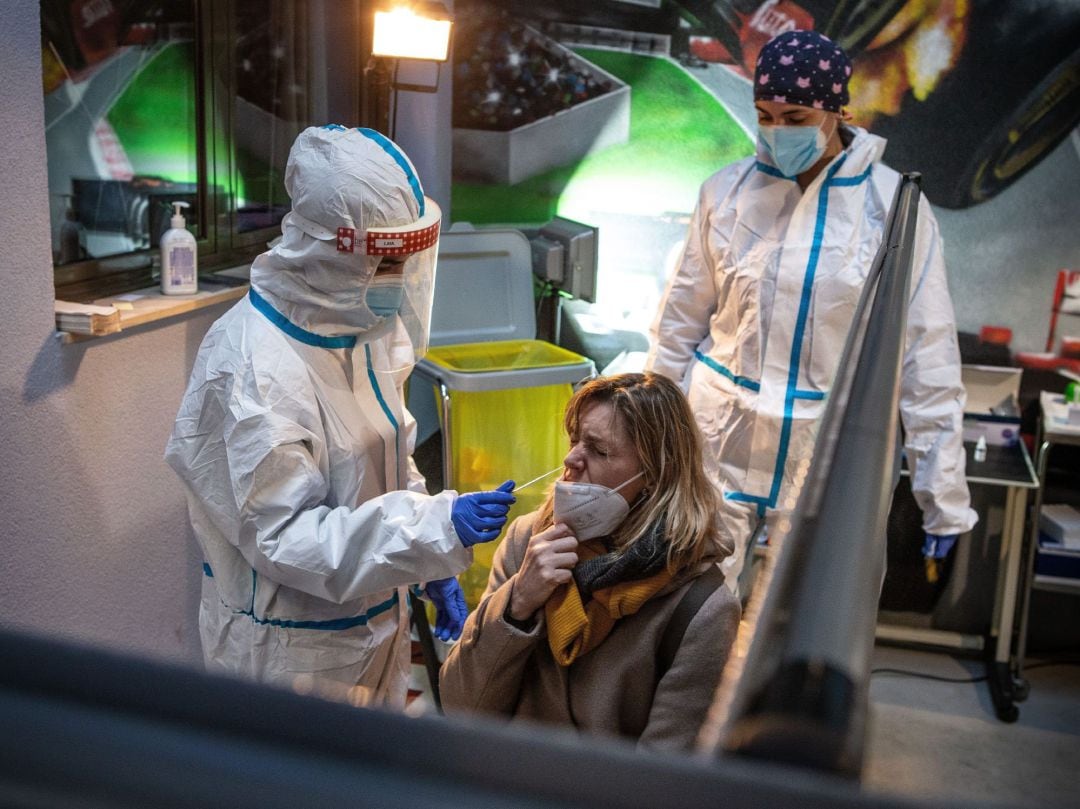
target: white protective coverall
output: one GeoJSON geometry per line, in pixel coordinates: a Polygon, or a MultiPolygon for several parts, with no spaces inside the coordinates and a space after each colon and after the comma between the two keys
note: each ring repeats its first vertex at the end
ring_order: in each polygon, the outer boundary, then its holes
{"type": "MultiPolygon", "coordinates": [[[[721,529],[737,550],[722,565],[734,590],[751,532],[761,516],[770,530],[784,530],[810,463],[816,432],[862,289],[878,248],[899,175],[880,162],[886,141],[856,127],[846,127],[850,143],[805,190],[753,156],[721,169],[703,184],[680,260],[670,278],[651,332],[651,347],[645,366],[683,384],[704,437],[707,472],[723,495],[721,529]]],[[[901,413],[913,493],[924,515],[923,527],[928,534],[960,534],[970,529],[978,518],[969,505],[962,437],[963,391],[955,326],[937,223],[925,198],[920,199],[901,387],[901,413]]]]}
{"type": "Polygon", "coordinates": [[[365,306],[365,289],[381,258],[344,250],[335,226],[343,221],[362,235],[368,227],[416,223],[422,194],[411,164],[394,144],[373,132],[332,127],[304,131],[293,146],[284,178],[294,209],[283,221],[281,242],[252,263],[252,292],[214,323],[204,338],[166,450],[166,459],[185,484],[191,520],[205,560],[199,620],[206,667],[365,705],[404,706],[410,660],[407,585],[458,575],[472,562],[472,552],[463,546],[451,524],[452,490],[430,497],[411,457],[416,424],[403,405],[402,386],[414,357],[402,330],[375,340],[366,339],[382,319],[365,306]]]}

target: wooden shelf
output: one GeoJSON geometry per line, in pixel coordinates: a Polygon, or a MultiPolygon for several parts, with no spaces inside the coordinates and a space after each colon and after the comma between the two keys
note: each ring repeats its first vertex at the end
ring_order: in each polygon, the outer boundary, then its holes
{"type": "Polygon", "coordinates": [[[57,335],[63,343],[77,342],[122,336],[127,330],[149,323],[174,317],[194,311],[223,303],[238,300],[247,294],[249,286],[245,284],[235,286],[208,284],[193,295],[163,295],[157,286],[123,294],[94,300],[95,305],[116,305],[120,313],[121,331],[99,336],[80,333],[58,331],[57,335]]]}

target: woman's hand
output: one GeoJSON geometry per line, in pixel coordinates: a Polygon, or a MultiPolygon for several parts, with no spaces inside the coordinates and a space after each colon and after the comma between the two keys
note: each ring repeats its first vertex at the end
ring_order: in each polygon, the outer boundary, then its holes
{"type": "Polygon", "coordinates": [[[572,577],[571,570],[578,561],[576,550],[579,542],[566,525],[559,523],[531,536],[521,567],[515,575],[509,610],[510,616],[517,621],[528,621],[546,602],[557,587],[570,581],[572,577]]]}

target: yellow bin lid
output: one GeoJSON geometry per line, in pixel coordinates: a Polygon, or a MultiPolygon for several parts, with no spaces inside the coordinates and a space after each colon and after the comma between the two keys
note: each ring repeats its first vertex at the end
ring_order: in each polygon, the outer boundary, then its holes
{"type": "Polygon", "coordinates": [[[548,342],[539,340],[510,340],[470,343],[432,347],[415,368],[418,372],[444,384],[451,390],[474,391],[493,390],[559,384],[573,384],[595,375],[595,366],[588,358],[548,342]]]}

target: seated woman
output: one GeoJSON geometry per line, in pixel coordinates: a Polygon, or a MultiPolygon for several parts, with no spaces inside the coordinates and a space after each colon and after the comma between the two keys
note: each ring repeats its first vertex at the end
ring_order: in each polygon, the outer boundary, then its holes
{"type": "Polygon", "coordinates": [[[703,474],[700,438],[688,405],[678,386],[661,375],[646,373],[602,377],[585,384],[566,406],[565,425],[571,443],[563,474],[542,508],[513,522],[496,553],[485,595],[440,670],[441,703],[448,714],[478,711],[574,727],[582,731],[627,737],[649,747],[690,750],[705,716],[738,628],[740,605],[714,568],[732,549],[718,547],[715,492],[703,474]]]}

